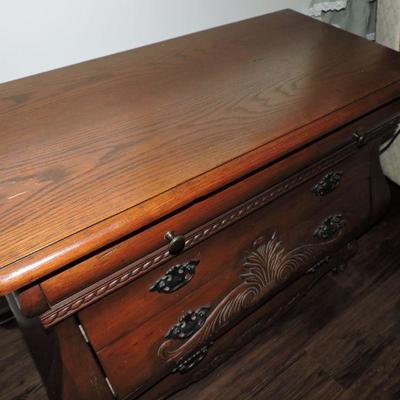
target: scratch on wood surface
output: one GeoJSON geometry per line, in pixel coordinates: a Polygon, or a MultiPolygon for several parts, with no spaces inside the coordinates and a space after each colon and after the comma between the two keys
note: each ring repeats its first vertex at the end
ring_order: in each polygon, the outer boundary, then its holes
{"type": "Polygon", "coordinates": [[[19,193],[12,196],[8,197],[8,200],[10,200],[25,194],[26,193],[28,192],[25,191],[20,193],[19,193]]]}

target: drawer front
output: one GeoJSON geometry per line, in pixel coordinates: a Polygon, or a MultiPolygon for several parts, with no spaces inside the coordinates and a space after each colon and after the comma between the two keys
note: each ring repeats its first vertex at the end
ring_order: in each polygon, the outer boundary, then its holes
{"type": "MultiPolygon", "coordinates": [[[[261,208],[208,238],[180,255],[170,262],[80,312],[79,317],[105,371],[118,395],[122,397],[132,392],[139,394],[169,373],[185,373],[206,356],[208,346],[221,335],[268,300],[289,282],[309,270],[312,266],[342,245],[368,224],[370,191],[369,182],[369,153],[367,149],[324,172],[266,206],[261,208]],[[167,283],[177,284],[175,290],[164,290],[167,283]],[[183,277],[170,276],[179,273],[181,268],[183,277]]],[[[203,229],[213,229],[213,222],[203,229]]]]}

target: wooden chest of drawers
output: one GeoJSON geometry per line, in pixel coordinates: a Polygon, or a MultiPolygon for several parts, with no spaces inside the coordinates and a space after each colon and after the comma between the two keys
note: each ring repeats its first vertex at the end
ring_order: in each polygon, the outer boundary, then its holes
{"type": "Polygon", "coordinates": [[[0,294],[6,294],[25,334],[51,399],[162,399],[207,374],[291,306],[324,274],[344,262],[354,252],[354,240],[380,218],[389,201],[389,192],[379,164],[379,146],[395,132],[400,123],[400,58],[394,52],[290,11],[284,11],[9,83],[0,86],[1,240],[0,294]]]}

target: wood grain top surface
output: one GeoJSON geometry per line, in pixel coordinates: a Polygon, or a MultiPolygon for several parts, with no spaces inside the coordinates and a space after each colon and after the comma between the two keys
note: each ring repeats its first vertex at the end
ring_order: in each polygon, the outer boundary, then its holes
{"type": "MultiPolygon", "coordinates": [[[[90,227],[109,219],[120,225],[131,223],[124,211],[133,208],[137,215],[149,212],[150,218],[156,218],[161,212],[172,211],[182,204],[178,196],[188,183],[191,200],[203,194],[210,180],[220,187],[244,173],[233,161],[262,147],[266,162],[320,136],[321,130],[311,129],[313,124],[367,96],[382,92],[379,102],[389,101],[400,94],[386,91],[400,80],[400,56],[390,50],[287,10],[38,75],[0,85],[0,265],[5,266],[29,255],[43,249],[90,227]],[[159,211],[150,213],[147,204],[159,211]],[[300,140],[294,139],[301,128],[300,140]]],[[[353,109],[353,114],[339,113],[332,126],[345,123],[381,105],[370,102],[353,109]]],[[[106,236],[112,227],[100,224],[106,236]]],[[[79,247],[78,240],[71,239],[69,245],[79,247]]],[[[48,250],[46,258],[55,256],[48,250]]],[[[63,250],[61,244],[54,252],[63,250]]]]}

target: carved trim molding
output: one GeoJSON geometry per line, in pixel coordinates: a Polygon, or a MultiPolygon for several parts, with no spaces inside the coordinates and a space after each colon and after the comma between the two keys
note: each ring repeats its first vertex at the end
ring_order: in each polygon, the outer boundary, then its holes
{"type": "MultiPolygon", "coordinates": [[[[204,240],[248,215],[270,203],[276,199],[311,179],[327,169],[342,161],[358,151],[356,144],[350,144],[332,155],[316,163],[278,184],[273,186],[244,203],[238,206],[185,235],[186,239],[185,249],[189,249],[204,240]]],[[[40,316],[40,320],[45,327],[49,327],[55,324],[139,277],[150,270],[154,269],[172,258],[167,245],[145,257],[123,268],[119,271],[51,307],[48,311],[40,316]]]]}
{"type": "Polygon", "coordinates": [[[248,314],[252,310],[263,303],[272,293],[298,274],[304,271],[315,260],[317,248],[321,250],[322,244],[312,244],[299,247],[287,252],[275,232],[271,238],[260,237],[253,244],[252,250],[246,255],[241,276],[242,283],[232,290],[212,311],[200,329],[189,339],[183,344],[175,340],[166,340],[159,348],[158,355],[162,360],[179,365],[185,362],[185,357],[195,353],[198,349],[209,345],[236,322],[248,314]]]}

